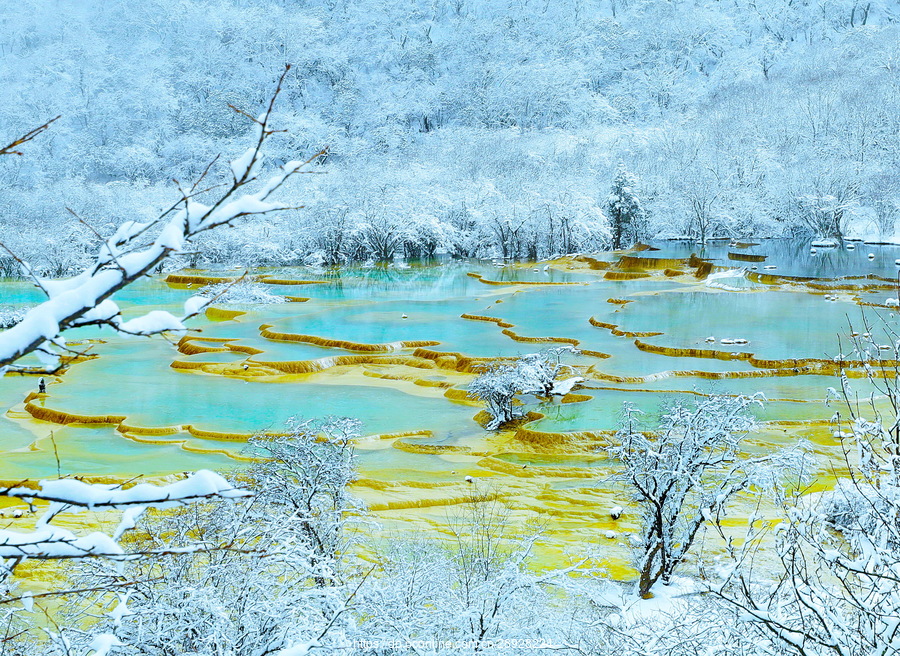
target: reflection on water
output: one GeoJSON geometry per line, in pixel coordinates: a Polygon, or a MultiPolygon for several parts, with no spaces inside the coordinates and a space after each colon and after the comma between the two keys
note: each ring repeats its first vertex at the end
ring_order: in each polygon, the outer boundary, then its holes
{"type": "Polygon", "coordinates": [[[666,242],[650,242],[660,251],[650,253],[655,257],[687,257],[693,252],[699,257],[711,259],[716,265],[757,267],[762,272],[766,266],[776,266],[770,272],[782,275],[822,278],[875,275],[896,279],[899,267],[894,263],[900,256],[900,246],[878,245],[849,242],[833,248],[812,247],[810,241],[787,239],[757,240],[756,245],[745,248],[736,248],[727,240],[715,240],[703,246],[688,241],[666,242]],[[728,259],[728,253],[744,253],[766,256],[766,261],[757,263],[741,262],[728,259]],[[869,259],[870,253],[875,258],[869,259]]]}
{"type": "MultiPolygon", "coordinates": [[[[35,378],[0,378],[0,398],[8,412],[0,421],[3,479],[53,476],[60,473],[128,476],[169,474],[205,467],[221,469],[238,466],[244,439],[256,431],[277,430],[289,416],[349,415],[361,419],[368,437],[359,441],[360,480],[353,488],[390,527],[440,530],[447,506],[463,500],[473,486],[499,492],[522,521],[539,516],[548,522],[549,543],[596,543],[617,563],[623,549],[600,538],[609,530],[628,532],[635,519],[610,520],[608,507],[628,504],[627,494],[612,483],[604,448],[627,400],[645,410],[648,423],[665,405],[701,394],[764,394],[771,400],[756,413],[762,427],[752,438],[755,453],[809,438],[823,467],[841,453],[828,421],[837,408],[825,403],[826,389],[837,385],[829,364],[853,326],[861,326],[862,302],[881,304],[894,291],[883,279],[827,281],[832,292],[800,280],[774,279],[730,291],[708,286],[685,261],[679,271],[648,268],[649,278],[613,281],[605,276],[617,257],[604,254],[535,265],[462,262],[342,270],[276,269],[263,272],[271,278],[326,281],[315,285],[269,285],[273,293],[309,297],[309,301],[241,308],[248,313],[227,321],[197,321],[193,341],[130,339],[93,329],[70,335],[70,339],[103,338],[92,350],[99,356],[50,381],[47,396],[25,399],[37,387],[35,378]],[[474,418],[480,408],[464,397],[479,358],[518,355],[574,341],[587,353],[566,360],[586,381],[578,397],[535,405],[542,417],[511,430],[488,434],[474,418]],[[439,342],[420,350],[401,342],[439,342]],[[338,347],[317,345],[339,339],[338,347]]],[[[809,244],[772,240],[742,249],[721,242],[702,247],[682,242],[662,243],[641,257],[685,258],[694,253],[719,267],[823,279],[851,276],[895,277],[900,248],[869,246],[811,250],[809,244]],[[759,263],[729,258],[729,252],[766,257],[759,263]]],[[[200,286],[168,285],[158,278],[129,287],[119,298],[127,317],[149,309],[176,310],[200,286]]],[[[25,306],[41,299],[27,282],[1,282],[0,304],[25,306]]],[[[891,310],[865,307],[867,317],[895,323],[891,310]]],[[[861,397],[870,391],[864,380],[853,381],[861,397]]]]}

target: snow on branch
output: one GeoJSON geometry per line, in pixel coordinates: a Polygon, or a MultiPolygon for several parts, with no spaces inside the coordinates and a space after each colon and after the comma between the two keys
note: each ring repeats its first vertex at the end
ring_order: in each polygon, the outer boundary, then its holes
{"type": "Polygon", "coordinates": [[[208,205],[197,201],[198,189],[209,168],[189,190],[182,190],[182,199],[148,223],[126,222],[99,248],[93,264],[76,277],[61,281],[41,280],[37,283],[49,299],[28,311],[19,323],[0,333],[0,371],[13,365],[18,359],[30,353],[43,351],[47,357],[46,365],[59,364],[60,350],[67,350],[62,332],[77,326],[107,325],[128,334],[147,335],[168,331],[187,330],[183,322],[201,310],[205,304],[189,300],[182,318],[160,310],[123,323],[118,307],[110,298],[114,293],[152,271],[169,256],[183,251],[186,242],[202,232],[230,224],[239,218],[295,208],[269,198],[291,177],[321,154],[317,153],[306,161],[292,161],[283,165],[254,193],[239,193],[245,185],[257,179],[263,159],[262,149],[267,139],[276,132],[269,127],[269,117],[290,66],[286,66],[265,112],[256,120],[255,144],[230,165],[234,180],[208,205]],[[152,232],[157,233],[154,239],[147,236],[152,232]]]}
{"type": "Polygon", "coordinates": [[[89,484],[75,479],[45,480],[39,483],[40,488],[10,487],[0,491],[0,496],[9,496],[28,501],[42,500],[90,509],[122,509],[132,506],[170,507],[199,499],[212,497],[235,498],[250,496],[250,492],[234,488],[229,482],[219,475],[209,470],[199,470],[186,479],[162,486],[139,484],[127,489],[122,489],[116,485],[89,484]]]}
{"type": "Polygon", "coordinates": [[[15,150],[20,146],[32,140],[49,128],[51,124],[60,118],[60,116],[56,116],[40,126],[33,129],[0,149],[0,156],[5,155],[23,155],[21,151],[15,150]]]}
{"type": "Polygon", "coordinates": [[[38,500],[51,502],[48,511],[37,521],[35,530],[25,533],[0,529],[0,558],[20,560],[26,558],[50,559],[94,556],[115,557],[128,556],[117,541],[124,531],[134,527],[137,517],[147,508],[167,508],[204,499],[218,498],[233,499],[252,496],[251,492],[235,488],[221,476],[208,470],[200,470],[183,480],[165,485],[139,484],[124,490],[119,485],[91,484],[73,479],[39,481],[37,489],[22,486],[8,487],[0,491],[0,496],[16,497],[31,503],[38,500]],[[109,510],[123,510],[122,520],[112,537],[97,531],[81,537],[66,529],[50,525],[50,521],[61,512],[72,509],[109,510]]]}
{"type": "Polygon", "coordinates": [[[112,538],[98,531],[80,538],[70,531],[59,527],[45,526],[32,532],[22,533],[5,530],[0,531],[0,558],[20,559],[25,558],[73,558],[89,556],[123,556],[124,550],[112,538]]]}

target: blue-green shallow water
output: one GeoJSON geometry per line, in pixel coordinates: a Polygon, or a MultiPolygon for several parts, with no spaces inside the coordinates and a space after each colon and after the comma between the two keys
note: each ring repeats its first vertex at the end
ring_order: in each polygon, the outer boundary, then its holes
{"type": "MultiPolygon", "coordinates": [[[[184,451],[178,444],[140,444],[126,439],[111,427],[97,427],[53,426],[47,425],[35,444],[35,449],[3,452],[0,478],[7,480],[54,477],[59,473],[63,475],[100,475],[123,476],[155,475],[208,468],[222,470],[233,468],[239,462],[224,455],[184,451]],[[49,438],[52,431],[59,462],[58,471],[53,444],[49,438]]],[[[210,448],[221,448],[223,443],[203,444],[193,440],[194,445],[210,448]]],[[[224,444],[224,448],[240,450],[240,446],[224,444]]]]}
{"type": "MultiPolygon", "coordinates": [[[[632,384],[607,382],[599,375],[644,376],[673,370],[718,372],[754,370],[747,362],[657,355],[636,349],[633,340],[589,324],[590,317],[635,332],[659,331],[664,334],[640,340],[664,346],[746,351],[768,359],[829,357],[838,352],[838,335],[846,336],[861,311],[855,303],[825,301],[823,296],[777,288],[746,292],[716,291],[699,282],[659,278],[625,281],[604,280],[601,273],[544,271],[542,266],[523,268],[499,267],[482,261],[430,266],[319,271],[305,268],[265,271],[273,277],[328,280],[327,285],[269,286],[273,293],[310,297],[309,302],[239,308],[248,313],[232,321],[210,322],[198,317],[192,324],[205,337],[230,338],[265,351],[249,358],[256,361],[306,360],[353,353],[344,349],[262,339],[259,326],[271,323],[273,330],[364,343],[430,340],[441,342],[430,350],[457,351],[472,356],[517,355],[556,345],[515,342],[493,323],[459,318],[462,313],[501,318],[518,336],[577,338],[582,348],[611,354],[609,359],[582,356],[568,361],[593,368],[597,385],[618,387],[614,390],[587,390],[591,401],[537,408],[548,416],[531,427],[545,432],[614,429],[624,401],[630,401],[650,412],[685,391],[749,394],[761,390],[771,399],[806,399],[815,403],[771,402],[756,415],[761,419],[828,419],[834,410],[824,405],[825,389],[838,382],[827,375],[719,380],[667,377],[632,384]],[[577,282],[566,286],[521,286],[522,281],[577,282]],[[487,285],[468,275],[470,271],[511,285],[487,285]],[[748,345],[722,345],[721,338],[746,338],[748,345]],[[609,298],[630,299],[624,306],[607,302],[609,298]]],[[[241,362],[249,357],[242,353],[181,354],[163,338],[129,339],[95,329],[73,332],[68,338],[103,337],[108,343],[94,347],[101,358],[74,366],[39,404],[80,415],[125,415],[129,424],[143,426],[190,424],[205,430],[245,433],[277,428],[290,416],[350,415],[362,420],[366,434],[420,430],[433,431],[435,444],[482,444],[486,434],[472,418],[478,408],[444,399],[439,388],[421,388],[408,381],[382,381],[357,375],[301,378],[277,383],[178,371],[169,366],[175,360],[216,363],[241,362]]],[[[57,467],[45,439],[52,429],[63,464],[69,473],[152,474],[233,465],[224,455],[188,453],[175,444],[148,445],[130,442],[110,428],[66,427],[9,416],[0,419],[0,447],[7,478],[53,474],[57,467]],[[22,451],[37,438],[37,451],[22,451]]],[[[893,249],[862,245],[813,259],[783,242],[768,242],[741,252],[766,253],[780,274],[837,276],[891,273],[893,249]],[[869,250],[880,254],[872,263],[865,257],[869,250]]],[[[409,479],[423,479],[452,467],[443,456],[388,449],[362,450],[362,468],[367,471],[390,470],[409,479]]],[[[172,289],[159,279],[141,281],[116,298],[128,316],[160,307],[177,313],[193,290],[172,289]]],[[[35,379],[0,379],[0,397],[5,408],[14,408],[36,384],[35,379]]],[[[36,303],[41,297],[28,283],[0,283],[0,304],[36,303]]],[[[650,257],[686,256],[697,248],[686,244],[668,244],[650,257]]],[[[189,445],[240,450],[241,444],[206,441],[179,434],[189,445]]],[[[727,247],[714,244],[701,254],[728,266],[727,247]]],[[[412,370],[416,377],[444,380],[440,370],[412,370]]]]}
{"type": "Polygon", "coordinates": [[[742,249],[728,246],[728,240],[718,240],[703,246],[686,241],[672,242],[651,242],[659,251],[648,252],[643,254],[651,257],[676,258],[687,257],[692,253],[711,260],[718,266],[757,267],[759,271],[778,275],[826,278],[874,274],[889,278],[896,279],[899,267],[894,263],[900,256],[900,246],[863,244],[859,242],[849,242],[835,248],[815,248],[815,255],[809,241],[781,239],[754,240],[758,245],[742,249]],[[729,260],[728,252],[763,255],[767,258],[764,262],[754,263],[729,260]],[[767,266],[775,266],[775,269],[763,269],[767,266]],[[853,246],[852,250],[847,249],[848,244],[853,246]],[[868,258],[869,254],[875,255],[873,259],[868,258]]]}
{"type": "MultiPolygon", "coordinates": [[[[587,390],[583,392],[594,397],[591,401],[567,404],[543,404],[537,409],[547,417],[530,424],[529,428],[540,431],[557,432],[603,430],[614,430],[620,422],[623,405],[627,402],[635,404],[647,413],[645,420],[648,426],[652,426],[658,413],[667,406],[677,402],[690,403],[691,399],[681,394],[664,393],[652,394],[613,390],[587,390]]],[[[751,406],[751,414],[760,421],[783,420],[828,420],[834,413],[834,408],[825,406],[824,401],[802,403],[778,401],[769,401],[760,406],[751,406]]]]}
{"type": "Polygon", "coordinates": [[[682,293],[662,293],[638,297],[620,313],[621,329],[632,331],[660,331],[662,336],[641,338],[648,343],[685,348],[712,348],[724,351],[752,352],[761,359],[830,358],[839,352],[838,337],[846,339],[850,331],[850,320],[859,325],[860,309],[855,303],[827,301],[824,296],[774,290],[754,293],[711,293],[705,290],[682,293]],[[740,338],[747,339],[749,343],[727,346],[720,343],[722,338],[731,339],[740,338]],[[717,341],[710,343],[705,340],[712,336],[717,341]]]}
{"type": "Polygon", "coordinates": [[[473,412],[439,398],[413,397],[395,389],[365,386],[306,383],[261,383],[239,379],[180,372],[169,368],[169,362],[180,354],[162,340],[148,340],[135,349],[132,343],[109,344],[100,349],[101,358],[81,364],[64,377],[64,383],[50,386],[46,405],[54,409],[81,415],[125,415],[129,425],[156,426],[192,424],[201,429],[226,432],[251,432],[278,428],[291,416],[315,416],[325,414],[360,417],[364,421],[366,434],[421,429],[447,429],[467,423],[473,412]],[[414,401],[416,412],[399,412],[399,408],[408,408],[414,401]]]}

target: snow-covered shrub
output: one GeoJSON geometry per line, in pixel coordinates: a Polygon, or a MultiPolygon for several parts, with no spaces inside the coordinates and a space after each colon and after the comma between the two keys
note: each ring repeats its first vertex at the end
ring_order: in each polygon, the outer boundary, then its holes
{"type": "Polygon", "coordinates": [[[863,536],[877,544],[887,544],[900,552],[900,490],[892,486],[885,478],[878,487],[857,481],[840,480],[834,490],[824,494],[822,498],[821,513],[825,522],[842,532],[849,539],[857,541],[863,536]]]}
{"type": "Polygon", "coordinates": [[[572,347],[565,346],[525,355],[511,361],[501,361],[482,366],[482,372],[469,384],[468,395],[485,403],[487,411],[491,418],[487,425],[487,429],[494,430],[524,414],[524,407],[516,397],[521,394],[528,394],[545,397],[556,395],[564,395],[570,391],[574,384],[581,381],[580,376],[563,381],[556,380],[560,375],[572,369],[561,363],[562,354],[578,352],[572,347]]]}
{"type": "Polygon", "coordinates": [[[5,306],[0,306],[0,329],[4,329],[9,328],[19,323],[24,317],[27,309],[5,306]]]}
{"type": "Polygon", "coordinates": [[[234,283],[226,282],[209,285],[204,287],[199,291],[199,295],[211,299],[218,304],[278,304],[288,301],[285,297],[271,293],[265,284],[244,280],[234,283]]]}

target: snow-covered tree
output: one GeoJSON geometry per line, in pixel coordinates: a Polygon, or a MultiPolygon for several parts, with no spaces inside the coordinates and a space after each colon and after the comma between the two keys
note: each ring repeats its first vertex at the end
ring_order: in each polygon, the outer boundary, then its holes
{"type": "Polygon", "coordinates": [[[648,223],[646,213],[639,200],[635,188],[636,184],[634,179],[624,166],[620,165],[613,183],[607,202],[607,215],[610,221],[612,232],[612,248],[616,250],[629,247],[647,237],[648,223]]]}
{"type": "Polygon", "coordinates": [[[643,428],[638,424],[639,412],[629,404],[625,406],[624,417],[609,453],[623,465],[623,471],[616,477],[632,489],[634,501],[640,505],[640,528],[635,545],[635,564],[640,576],[635,592],[642,597],[648,596],[653,585],[660,580],[667,584],[686,556],[703,524],[724,515],[728,501],[737,493],[753,485],[773,482],[773,475],[769,468],[785,460],[786,454],[757,458],[741,457],[741,440],[757,426],[749,411],[752,406],[762,404],[761,396],[739,396],[730,397],[718,396],[703,397],[691,406],[678,403],[664,411],[657,426],[643,428]]]}
{"type": "Polygon", "coordinates": [[[802,195],[797,200],[799,213],[808,229],[812,231],[817,238],[830,238],[841,239],[846,232],[851,211],[855,204],[855,186],[851,185],[834,195],[802,195]]]}
{"type": "Polygon", "coordinates": [[[350,495],[347,487],[356,478],[353,440],[360,435],[360,422],[354,419],[329,417],[315,420],[288,419],[284,430],[275,435],[262,435],[252,438],[248,446],[251,453],[264,459],[249,468],[246,472],[267,512],[274,509],[291,516],[293,528],[297,531],[295,539],[303,543],[315,565],[322,568],[324,574],[318,579],[323,583],[339,573],[333,561],[346,551],[345,541],[347,537],[344,529],[352,514],[362,512],[362,505],[350,495]]]}
{"type": "Polygon", "coordinates": [[[468,391],[469,396],[485,403],[487,411],[491,418],[486,427],[493,430],[523,415],[524,407],[517,396],[527,394],[544,397],[567,394],[576,383],[583,381],[581,377],[574,376],[562,381],[558,380],[559,376],[572,371],[569,366],[561,363],[561,354],[577,352],[574,348],[567,346],[550,349],[537,353],[528,354],[512,360],[503,360],[482,366],[483,371],[469,384],[468,391]]]}
{"type": "Polygon", "coordinates": [[[491,418],[487,425],[487,429],[496,429],[522,415],[523,411],[516,396],[521,390],[521,380],[515,363],[499,362],[483,366],[482,371],[469,385],[467,389],[469,397],[479,400],[486,404],[486,410],[491,418]]]}
{"type": "Polygon", "coordinates": [[[572,367],[561,362],[564,354],[578,354],[577,349],[569,345],[542,350],[541,352],[522,355],[516,362],[517,371],[521,381],[521,393],[547,397],[554,395],[564,395],[570,391],[573,385],[584,380],[579,377],[572,377],[564,381],[559,381],[559,377],[573,372],[572,367]]]}

